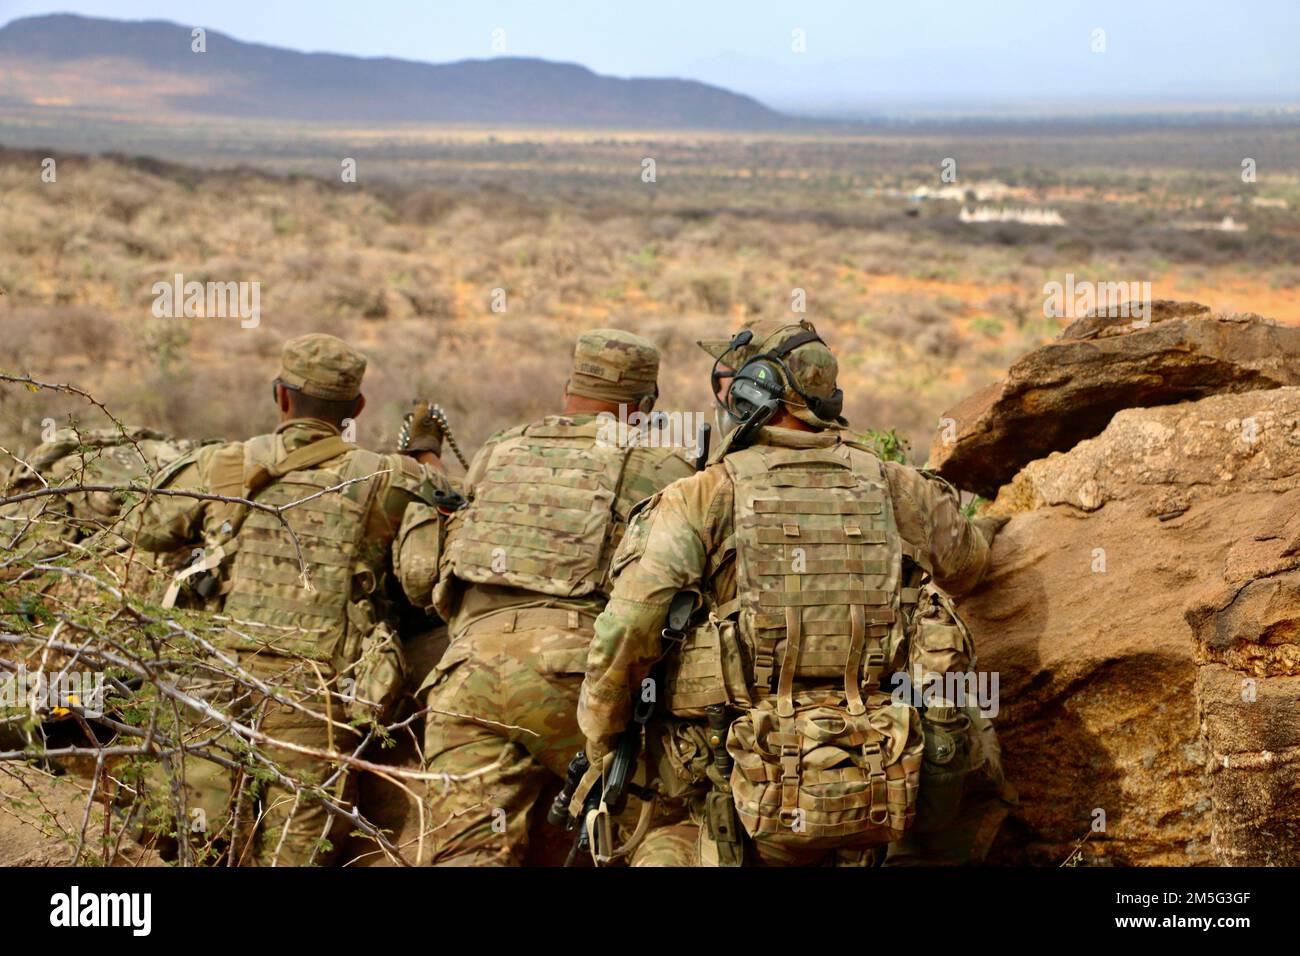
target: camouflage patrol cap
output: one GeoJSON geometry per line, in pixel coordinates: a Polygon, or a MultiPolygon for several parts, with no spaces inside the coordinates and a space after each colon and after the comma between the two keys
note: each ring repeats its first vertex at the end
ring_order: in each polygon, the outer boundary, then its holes
{"type": "Polygon", "coordinates": [[[619,329],[595,329],[580,334],[575,347],[573,369],[568,386],[569,393],[612,402],[635,401],[657,392],[657,379],[660,358],[658,349],[646,339],[619,329]]]}
{"type": "MultiPolygon", "coordinates": [[[[755,318],[745,322],[735,335],[748,329],[752,334],[750,342],[732,349],[731,344],[734,339],[698,341],[700,347],[727,366],[737,371],[753,358],[770,352],[795,335],[806,331],[817,332],[812,323],[806,319],[795,322],[783,320],[755,318]]],[[[835,392],[838,373],[838,362],[831,350],[821,341],[811,341],[798,346],[785,357],[784,361],[799,386],[807,395],[827,399],[835,392]]],[[[802,421],[819,428],[843,427],[848,423],[842,416],[829,420],[820,418],[814,414],[794,388],[787,388],[784,399],[789,411],[802,421]]]]}
{"type": "Polygon", "coordinates": [[[283,347],[280,380],[307,395],[327,400],[344,401],[354,399],[359,395],[368,360],[363,354],[335,336],[321,333],[310,333],[287,341],[283,347]]]}

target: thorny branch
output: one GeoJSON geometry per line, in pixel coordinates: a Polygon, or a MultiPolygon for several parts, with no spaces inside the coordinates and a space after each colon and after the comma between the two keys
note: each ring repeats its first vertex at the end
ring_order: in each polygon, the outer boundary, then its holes
{"type": "MultiPolygon", "coordinates": [[[[222,841],[229,845],[227,864],[239,863],[239,815],[256,815],[240,800],[251,781],[280,788],[277,800],[321,807],[344,827],[369,838],[393,863],[413,864],[381,828],[333,792],[344,772],[368,771],[384,777],[416,803],[421,821],[416,863],[422,855],[426,835],[421,797],[402,781],[450,780],[443,776],[377,763],[362,756],[373,744],[408,730],[424,710],[391,723],[340,720],[333,712],[330,682],[323,673],[303,668],[304,659],[284,658],[272,677],[240,662],[258,656],[256,640],[233,619],[183,610],[157,611],[148,583],[129,586],[130,568],[136,565],[132,535],[123,533],[126,510],[113,522],[90,521],[94,534],[72,541],[87,523],[45,512],[45,502],[80,493],[137,494],[181,497],[240,505],[275,514],[293,542],[304,586],[309,586],[302,548],[284,516],[289,510],[385,472],[351,479],[283,505],[183,489],[85,482],[86,445],[79,442],[83,459],[79,483],[54,485],[13,452],[1,448],[43,487],[0,497],[0,521],[22,526],[0,543],[0,686],[19,668],[60,675],[79,670],[103,674],[110,691],[102,713],[90,713],[80,700],[22,701],[17,713],[0,699],[0,779],[16,779],[36,800],[32,826],[60,828],[71,849],[72,863],[95,862],[88,849],[97,806],[101,807],[103,862],[123,862],[122,847],[147,822],[170,810],[181,865],[211,861],[222,841]],[[186,789],[181,782],[185,764],[203,760],[236,776],[231,820],[192,847],[186,789]],[[32,773],[60,762],[75,770],[92,760],[80,814],[64,823],[23,778],[5,767],[23,765],[32,773]],[[292,710],[346,733],[331,735],[328,749],[305,746],[264,732],[247,706],[252,699],[292,710]],[[37,521],[74,532],[56,543],[57,555],[37,543],[19,547],[37,521]],[[318,784],[289,769],[286,756],[307,757],[334,770],[318,784]],[[149,768],[162,769],[166,782],[152,788],[144,783],[149,768]],[[196,687],[222,688],[212,700],[196,687]],[[231,637],[239,639],[240,650],[225,650],[231,637]],[[79,728],[72,740],[59,729],[79,728]],[[126,574],[117,573],[125,552],[126,574]]],[[[145,463],[143,481],[153,477],[149,460],[131,432],[95,398],[78,387],[0,373],[0,381],[76,394],[105,415],[145,463]]],[[[22,817],[19,802],[5,811],[22,817]]]]}

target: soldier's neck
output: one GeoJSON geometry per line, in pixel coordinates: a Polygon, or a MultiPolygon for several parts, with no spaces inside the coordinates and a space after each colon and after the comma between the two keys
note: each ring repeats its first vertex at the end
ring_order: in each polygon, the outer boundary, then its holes
{"type": "Polygon", "coordinates": [[[783,406],[767,423],[767,427],[773,427],[812,432],[818,430],[796,417],[783,406]]]}
{"type": "Polygon", "coordinates": [[[598,414],[605,412],[616,415],[619,413],[620,405],[580,395],[570,394],[566,396],[563,414],[567,415],[590,414],[598,414]]]}

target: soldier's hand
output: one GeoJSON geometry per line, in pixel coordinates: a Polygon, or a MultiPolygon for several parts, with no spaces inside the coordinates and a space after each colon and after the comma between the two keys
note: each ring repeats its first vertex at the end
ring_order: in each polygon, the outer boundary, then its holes
{"type": "Polygon", "coordinates": [[[426,451],[440,457],[446,432],[445,425],[445,415],[441,407],[424,399],[413,400],[411,411],[405,415],[398,443],[398,450],[408,455],[426,451]]]}
{"type": "Polygon", "coordinates": [[[980,516],[972,519],[971,523],[985,539],[990,548],[997,534],[1010,520],[1009,516],[980,516]]]}

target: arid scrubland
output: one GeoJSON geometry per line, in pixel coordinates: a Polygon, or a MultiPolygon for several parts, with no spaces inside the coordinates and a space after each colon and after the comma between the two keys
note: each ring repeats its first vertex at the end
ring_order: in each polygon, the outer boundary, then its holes
{"type": "MultiPolygon", "coordinates": [[[[556,406],[575,332],[609,324],[645,334],[664,348],[661,409],[708,410],[707,359],[692,343],[700,337],[723,337],[749,315],[789,315],[802,289],[807,313],[840,356],[847,414],[856,429],[897,427],[923,455],[940,411],[999,374],[1016,355],[1056,334],[1064,320],[1044,318],[1044,283],[1072,275],[1094,281],[1151,281],[1154,297],[1177,297],[1300,323],[1300,189],[1295,170],[1268,170],[1268,183],[1243,185],[1235,161],[1224,169],[1197,156],[1165,156],[1190,168],[1134,168],[1160,151],[1143,139],[1139,156],[1107,171],[1094,143],[1080,148],[1078,168],[1057,168],[1068,147],[1046,140],[1042,157],[1014,161],[1004,144],[971,138],[966,148],[986,163],[961,167],[959,183],[996,179],[1064,212],[1067,228],[958,223],[959,202],[911,202],[902,194],[920,185],[939,186],[939,160],[963,154],[961,141],[910,142],[894,151],[907,162],[887,173],[880,148],[860,144],[856,154],[832,138],[781,143],[722,138],[664,145],[617,139],[536,140],[491,136],[423,144],[361,141],[358,183],[340,182],[337,160],[313,159],[309,177],[279,151],[263,153],[262,169],[199,167],[115,156],[93,158],[57,153],[57,181],[41,181],[42,150],[0,150],[0,369],[91,390],[124,420],[191,437],[240,436],[264,430],[275,418],[267,387],[283,339],[313,329],[355,340],[372,358],[359,440],[375,446],[391,445],[408,399],[426,393],[442,403],[468,449],[499,428],[556,406]],[[179,275],[187,282],[257,282],[261,292],[258,324],[246,329],[235,316],[157,317],[154,285],[179,275]],[[1171,228],[1179,220],[1229,215],[1250,223],[1247,233],[1208,233],[1171,228]],[[657,183],[643,182],[641,156],[658,156],[657,183]],[[1281,205],[1251,206],[1253,195],[1274,197],[1281,205]]],[[[17,449],[39,443],[43,419],[94,418],[76,399],[8,387],[0,392],[0,443],[17,449]]]]}

